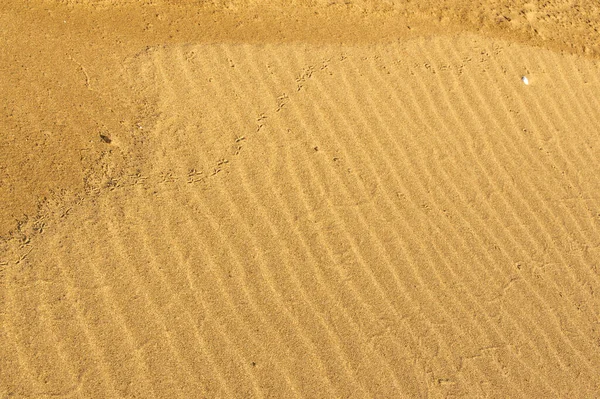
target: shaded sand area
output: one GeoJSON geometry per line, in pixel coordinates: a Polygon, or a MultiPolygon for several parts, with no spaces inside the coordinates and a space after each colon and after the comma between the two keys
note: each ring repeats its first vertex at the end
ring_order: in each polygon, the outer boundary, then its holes
{"type": "Polygon", "coordinates": [[[473,7],[455,0],[442,6],[328,2],[262,4],[185,2],[56,2],[39,0],[25,8],[17,2],[6,2],[0,14],[1,95],[0,136],[0,398],[227,398],[451,398],[593,398],[600,393],[600,161],[600,79],[593,7],[490,2],[473,7]]]}

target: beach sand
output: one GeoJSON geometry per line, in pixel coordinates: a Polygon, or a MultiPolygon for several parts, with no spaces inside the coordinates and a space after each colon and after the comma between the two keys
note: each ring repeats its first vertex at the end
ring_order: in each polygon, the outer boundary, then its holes
{"type": "Polygon", "coordinates": [[[600,7],[589,2],[459,1],[241,1],[7,0],[0,9],[0,398],[600,398],[600,34],[600,7]]]}

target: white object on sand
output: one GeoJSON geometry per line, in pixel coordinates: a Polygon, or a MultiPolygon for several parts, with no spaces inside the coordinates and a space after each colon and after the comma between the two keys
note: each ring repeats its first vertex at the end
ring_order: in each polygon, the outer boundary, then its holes
{"type": "Polygon", "coordinates": [[[526,76],[522,76],[521,80],[522,80],[525,85],[528,85],[529,83],[529,81],[527,77],[526,76]]]}

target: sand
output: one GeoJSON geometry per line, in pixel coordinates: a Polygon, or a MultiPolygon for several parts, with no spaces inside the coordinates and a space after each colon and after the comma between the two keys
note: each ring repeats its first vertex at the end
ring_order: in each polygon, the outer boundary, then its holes
{"type": "Polygon", "coordinates": [[[600,35],[600,7],[591,2],[449,1],[435,2],[307,1],[241,1],[9,0],[0,7],[0,398],[586,398],[600,397],[600,161],[600,35]]]}

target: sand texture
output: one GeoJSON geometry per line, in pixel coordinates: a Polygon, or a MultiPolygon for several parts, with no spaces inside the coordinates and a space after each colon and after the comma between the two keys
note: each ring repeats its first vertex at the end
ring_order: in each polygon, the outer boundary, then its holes
{"type": "Polygon", "coordinates": [[[439,2],[301,1],[221,1],[9,0],[0,8],[0,398],[600,398],[600,11],[594,2],[446,1],[439,2]]]}

